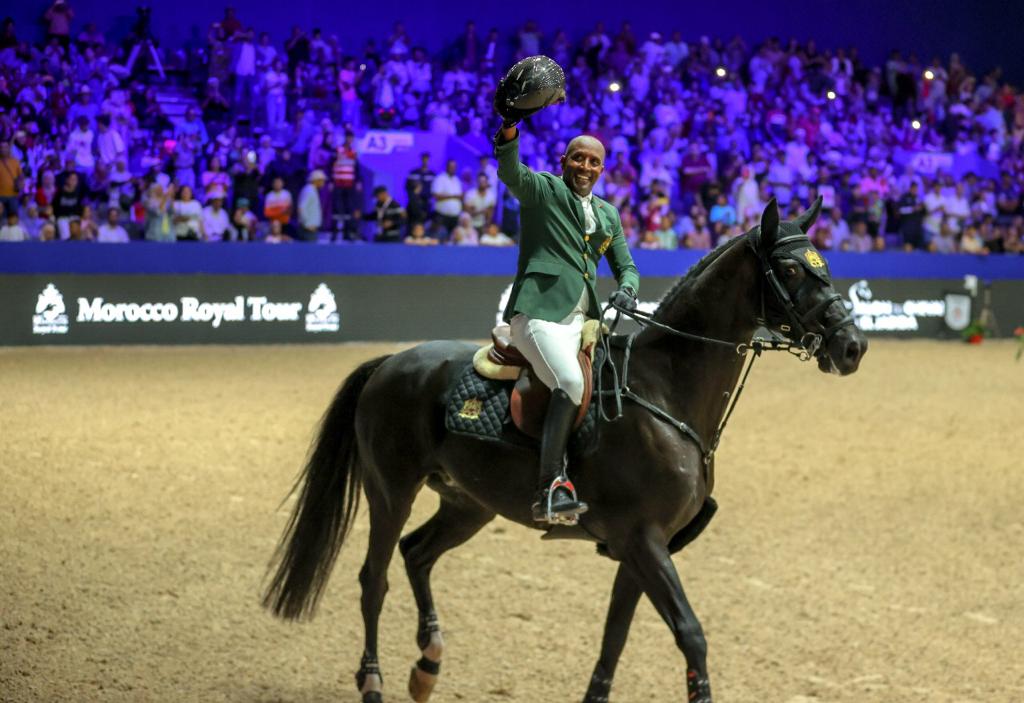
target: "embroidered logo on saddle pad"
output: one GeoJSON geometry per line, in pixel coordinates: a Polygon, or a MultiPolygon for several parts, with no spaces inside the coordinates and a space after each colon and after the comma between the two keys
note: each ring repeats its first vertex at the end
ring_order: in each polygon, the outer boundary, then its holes
{"type": "MultiPolygon", "coordinates": [[[[472,363],[468,363],[462,373],[458,375],[449,391],[445,409],[445,426],[448,431],[477,439],[511,444],[520,446],[537,447],[538,441],[520,431],[514,424],[511,417],[510,402],[514,381],[500,381],[482,377],[473,367],[472,363]]],[[[598,436],[597,403],[591,403],[581,426],[572,433],[568,449],[570,457],[585,456],[596,449],[598,436]]]]}
{"type": "Polygon", "coordinates": [[[483,402],[478,398],[471,398],[465,400],[460,411],[458,412],[459,417],[470,420],[479,420],[479,418],[483,408],[483,402]]]}

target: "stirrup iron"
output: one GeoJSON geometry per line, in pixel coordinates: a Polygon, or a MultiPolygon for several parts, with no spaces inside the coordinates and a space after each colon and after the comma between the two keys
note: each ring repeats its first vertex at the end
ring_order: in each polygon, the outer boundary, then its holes
{"type": "Polygon", "coordinates": [[[562,471],[552,482],[547,490],[545,510],[545,521],[551,524],[557,525],[576,526],[579,521],[579,516],[588,510],[587,504],[579,501],[575,486],[566,474],[564,467],[562,471]],[[568,490],[572,501],[577,507],[571,512],[555,513],[553,509],[553,500],[556,490],[562,488],[568,490]]]}

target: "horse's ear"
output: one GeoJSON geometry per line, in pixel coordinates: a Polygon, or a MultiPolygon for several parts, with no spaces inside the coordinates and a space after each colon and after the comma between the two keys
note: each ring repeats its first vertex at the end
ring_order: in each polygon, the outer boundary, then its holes
{"type": "Polygon", "coordinates": [[[771,251],[777,238],[779,226],[780,216],[776,199],[773,197],[767,204],[762,214],[760,226],[760,244],[762,251],[771,251]]]}
{"type": "Polygon", "coordinates": [[[797,225],[805,235],[807,234],[818,218],[822,209],[823,198],[819,195],[808,209],[792,221],[797,225]]]}

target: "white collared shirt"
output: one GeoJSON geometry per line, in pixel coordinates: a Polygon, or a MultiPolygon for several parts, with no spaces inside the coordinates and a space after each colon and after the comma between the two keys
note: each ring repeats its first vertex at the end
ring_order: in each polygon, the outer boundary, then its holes
{"type": "MultiPolygon", "coordinates": [[[[593,194],[591,193],[584,197],[580,196],[573,191],[573,195],[582,203],[585,222],[585,234],[592,234],[596,231],[597,227],[596,217],[593,205],[593,194]]],[[[576,315],[585,316],[589,307],[589,296],[588,287],[584,286],[579,300],[576,305],[566,318],[561,321],[561,324],[567,324],[571,322],[576,315]]]]}
{"type": "Polygon", "coordinates": [[[584,197],[580,196],[574,192],[573,195],[582,202],[585,221],[585,234],[593,234],[597,228],[596,218],[593,207],[593,194],[591,193],[584,197]]]}

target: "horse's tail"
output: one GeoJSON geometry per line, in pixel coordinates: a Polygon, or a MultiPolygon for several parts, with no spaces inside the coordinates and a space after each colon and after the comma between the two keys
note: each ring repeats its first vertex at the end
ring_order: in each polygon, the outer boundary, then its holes
{"type": "Polygon", "coordinates": [[[362,474],[358,459],[354,425],[358,399],[371,375],[389,357],[383,356],[364,363],[348,376],[321,420],[320,432],[303,472],[291,492],[301,489],[297,503],[270,566],[277,569],[263,597],[263,605],[280,617],[294,620],[312,616],[358,508],[362,484],[362,474]]]}

